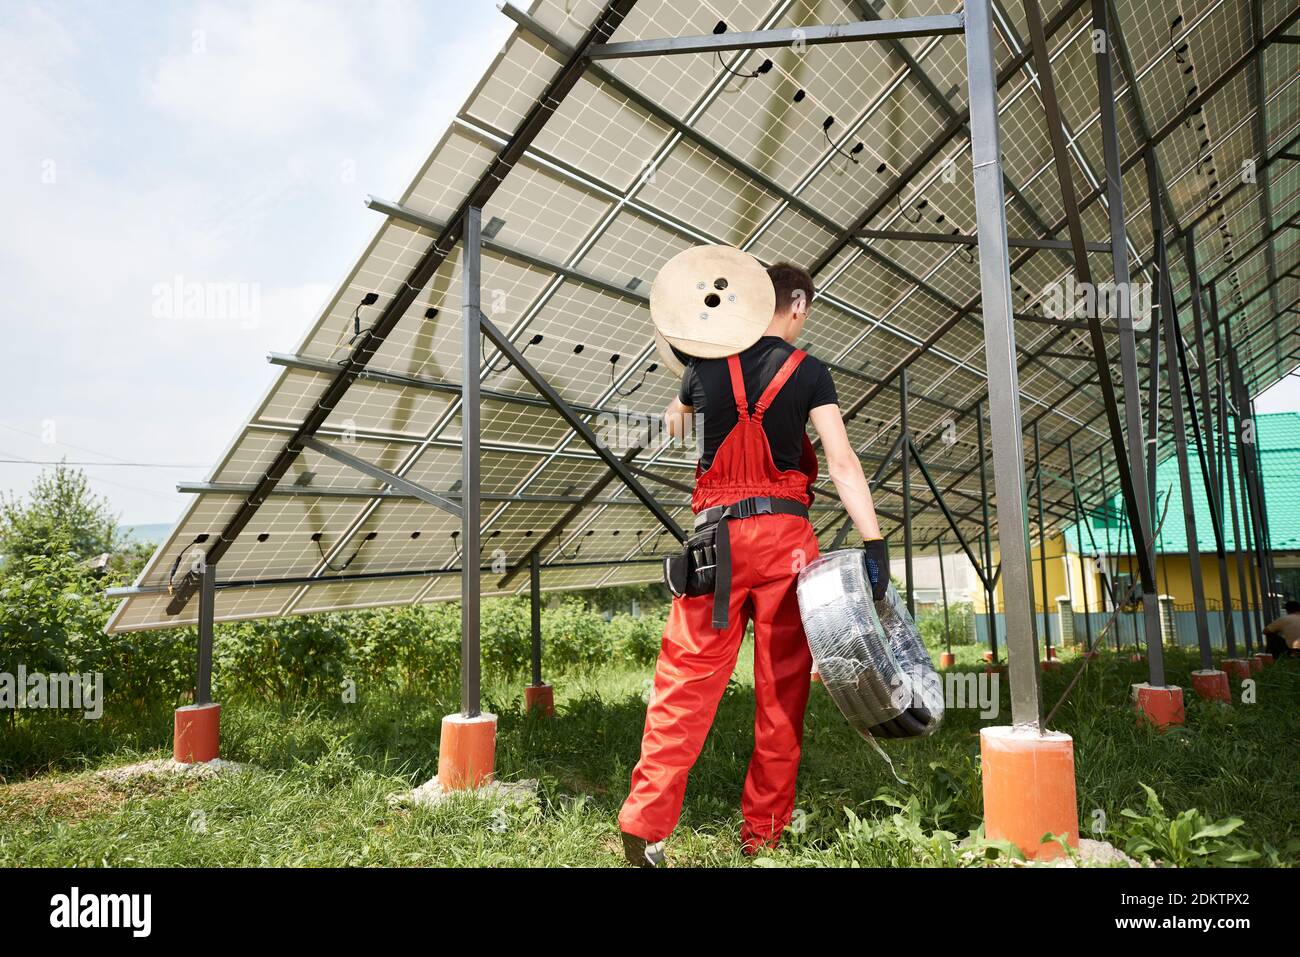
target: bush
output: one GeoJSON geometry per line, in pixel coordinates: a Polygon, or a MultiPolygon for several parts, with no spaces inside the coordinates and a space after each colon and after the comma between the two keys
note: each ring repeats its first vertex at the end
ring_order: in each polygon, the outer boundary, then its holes
{"type": "Polygon", "coordinates": [[[623,660],[644,666],[653,665],[660,651],[666,618],[664,614],[634,617],[629,614],[620,614],[612,617],[607,627],[617,655],[623,660]]]}
{"type": "MultiPolygon", "coordinates": [[[[974,614],[973,605],[969,602],[953,602],[948,605],[949,630],[952,646],[972,644],[974,632],[974,614]]],[[[941,647],[946,646],[943,605],[937,605],[919,613],[917,619],[918,630],[925,644],[932,647],[941,647]]]]}

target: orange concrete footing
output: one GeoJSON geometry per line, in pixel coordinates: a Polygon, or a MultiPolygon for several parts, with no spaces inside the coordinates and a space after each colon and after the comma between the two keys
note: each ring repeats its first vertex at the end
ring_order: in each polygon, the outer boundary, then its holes
{"type": "Polygon", "coordinates": [[[1051,671],[1060,670],[1062,667],[1062,663],[1053,658],[1040,661],[1040,669],[1043,671],[1051,671]]]}
{"type": "Polygon", "coordinates": [[[1146,720],[1159,730],[1174,726],[1182,726],[1185,722],[1182,688],[1175,686],[1154,687],[1144,682],[1133,686],[1135,701],[1135,708],[1140,720],[1146,720]]]}
{"type": "Polygon", "coordinates": [[[181,763],[201,763],[211,761],[219,756],[220,728],[220,705],[215,703],[200,705],[188,705],[177,708],[174,715],[174,759],[181,763]]]}
{"type": "Polygon", "coordinates": [[[1246,659],[1248,661],[1251,673],[1258,673],[1263,671],[1264,663],[1256,655],[1246,659]]]}
{"type": "Polygon", "coordinates": [[[983,654],[983,660],[988,663],[992,663],[994,659],[993,652],[991,651],[985,651],[983,654]]]}
{"type": "Polygon", "coordinates": [[[457,713],[446,716],[442,721],[438,768],[438,780],[443,790],[459,790],[476,787],[491,781],[494,773],[496,716],[487,712],[471,718],[457,713]]]}
{"type": "Polygon", "coordinates": [[[1065,853],[1057,842],[1041,843],[1044,834],[1065,835],[1069,846],[1077,847],[1079,840],[1072,738],[1060,732],[1040,732],[1034,729],[999,726],[983,728],[980,734],[985,833],[986,839],[1010,841],[1030,859],[1052,859],[1065,853]]]}
{"type": "Polygon", "coordinates": [[[1230,677],[1240,679],[1249,678],[1251,673],[1251,666],[1249,660],[1245,659],[1234,659],[1226,658],[1221,661],[1223,669],[1230,677]]]}
{"type": "Polygon", "coordinates": [[[943,652],[940,656],[940,668],[947,668],[952,667],[955,663],[955,654],[950,652],[943,652]]]}
{"type": "Polygon", "coordinates": [[[1193,690],[1203,699],[1221,701],[1225,703],[1231,703],[1231,692],[1229,686],[1227,672],[1215,669],[1193,671],[1191,677],[1193,690]]]}
{"type": "Polygon", "coordinates": [[[1145,660],[1143,655],[1139,653],[1132,653],[1129,657],[1130,662],[1139,663],[1145,660]]]}
{"type": "Polygon", "coordinates": [[[1092,660],[1100,657],[1100,651],[1094,648],[1094,649],[1087,651],[1082,655],[1085,660],[1092,660]]]}
{"type": "Polygon", "coordinates": [[[1260,670],[1275,663],[1275,660],[1273,655],[1269,653],[1256,653],[1253,658],[1260,663],[1260,670]]]}
{"type": "Polygon", "coordinates": [[[1050,660],[1056,659],[1057,655],[1057,648],[1054,646],[1046,648],[1046,658],[1050,660]]]}
{"type": "Polygon", "coordinates": [[[1005,665],[1001,664],[986,664],[983,670],[984,674],[988,675],[1005,673],[1005,665]]]}
{"type": "Polygon", "coordinates": [[[810,674],[810,681],[814,683],[819,683],[822,681],[820,672],[814,663],[814,665],[810,674]]]}
{"type": "Polygon", "coordinates": [[[554,715],[554,697],[552,685],[544,684],[533,685],[525,687],[525,711],[531,714],[536,713],[543,717],[550,717],[554,715]]]}

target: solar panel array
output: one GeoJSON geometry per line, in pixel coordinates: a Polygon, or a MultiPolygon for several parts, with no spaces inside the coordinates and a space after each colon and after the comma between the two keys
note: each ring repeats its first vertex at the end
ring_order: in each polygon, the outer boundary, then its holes
{"type": "MultiPolygon", "coordinates": [[[[852,439],[870,474],[899,435],[898,366],[908,366],[912,437],[970,541],[980,538],[982,509],[975,407],[987,395],[976,252],[961,245],[858,238],[863,229],[973,234],[975,223],[966,114],[965,50],[961,36],[592,62],[483,208],[482,308],[577,410],[599,427],[662,410],[678,386],[655,356],[645,297],[660,266],[681,249],[704,242],[735,244],[763,260],[815,264],[819,298],[801,344],[831,364],[852,439]]],[[[1250,4],[1225,0],[1163,4],[1114,0],[1111,10],[1120,155],[1126,159],[1148,150],[1167,189],[1167,230],[1194,229],[1198,275],[1216,283],[1252,392],[1295,366],[1298,230],[1281,226],[1296,217],[1300,175],[1292,159],[1300,116],[1300,47],[1277,42],[1242,66],[1260,37],[1297,18],[1286,0],[1250,4]],[[1201,107],[1167,128],[1199,96],[1201,107]]],[[[458,598],[459,519],[307,448],[219,562],[218,621],[458,598]]],[[[194,622],[198,601],[169,616],[167,587],[222,531],[348,356],[356,315],[364,328],[399,291],[436,236],[435,227],[384,215],[372,239],[293,355],[278,357],[279,376],[112,618],[110,630],[139,630],[194,622]]],[[[322,440],[445,496],[460,494],[460,247],[454,249],[316,434],[322,440]]],[[[482,367],[483,594],[522,590],[529,578],[503,575],[605,474],[605,465],[490,346],[482,367]]],[[[398,202],[433,226],[451,219],[602,11],[596,0],[539,0],[514,32],[398,202]]],[[[1101,500],[1100,459],[1112,459],[1086,331],[1018,319],[1023,415],[1040,427],[1048,527],[1072,519],[1065,441],[1071,439],[1086,504],[1101,500]]],[[[1009,234],[1065,239],[1065,216],[1020,5],[994,3],[1009,234]]],[[[671,538],[616,480],[586,505],[541,554],[544,589],[651,582],[671,538]]],[[[612,41],[768,28],[957,12],[949,0],[638,0],[612,41]]],[[[1081,0],[1047,0],[1042,8],[1087,240],[1109,239],[1090,6],[1081,0]]],[[[1012,250],[1017,312],[1042,315],[1044,294],[1075,272],[1067,250],[1012,250]]],[[[636,462],[653,476],[644,480],[685,526],[693,450],[661,445],[636,462]]],[[[1144,163],[1138,159],[1123,177],[1130,259],[1147,280],[1153,247],[1144,163]]],[[[913,476],[914,539],[920,548],[951,532],[919,475],[913,476]]],[[[903,508],[896,461],[875,491],[887,536],[896,531],[903,508]]],[[[1169,252],[1180,322],[1190,341],[1189,275],[1181,239],[1169,252]]],[[[844,520],[826,481],[814,522],[826,544],[844,520]]],[[[1093,275],[1110,278],[1109,252],[1091,253],[1093,275]]]]}

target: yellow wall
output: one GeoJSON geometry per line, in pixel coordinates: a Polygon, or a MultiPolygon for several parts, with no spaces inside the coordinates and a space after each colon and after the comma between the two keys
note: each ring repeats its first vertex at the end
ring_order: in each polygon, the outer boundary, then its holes
{"type": "MultiPolygon", "coordinates": [[[[1081,560],[1087,575],[1087,608],[1093,611],[1103,611],[1101,583],[1091,559],[1071,552],[1063,555],[1060,536],[1047,541],[1046,553],[1048,585],[1048,609],[1055,612],[1057,596],[1070,595],[1075,611],[1085,611],[1080,573],[1081,560]]],[[[1190,606],[1194,600],[1188,555],[1157,555],[1156,580],[1159,593],[1171,595],[1176,606],[1190,606]]],[[[1202,575],[1207,603],[1211,608],[1221,607],[1222,601],[1217,555],[1201,556],[1202,575]]],[[[1035,604],[1039,611],[1043,610],[1041,587],[1040,549],[1035,545],[1031,549],[1031,567],[1035,604]]],[[[1234,604],[1241,602],[1235,565],[1231,553],[1228,557],[1229,587],[1234,604]]],[[[1128,556],[1119,556],[1107,563],[1112,572],[1127,573],[1129,568],[1128,556]]],[[[1005,607],[1000,577],[995,593],[995,605],[999,612],[1005,607]]],[[[975,611],[986,612],[983,592],[979,591],[974,598],[975,611]]],[[[995,551],[994,560],[996,569],[999,556],[995,551]]],[[[1136,563],[1132,573],[1137,577],[1136,563]]]]}

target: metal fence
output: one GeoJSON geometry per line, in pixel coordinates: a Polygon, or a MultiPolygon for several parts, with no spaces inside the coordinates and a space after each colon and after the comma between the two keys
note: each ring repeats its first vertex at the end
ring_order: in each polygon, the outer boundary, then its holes
{"type": "MultiPolygon", "coordinates": [[[[1117,635],[1121,648],[1130,648],[1143,643],[1141,612],[1121,611],[1105,640],[1106,646],[1114,649],[1117,635]]],[[[1177,608],[1172,614],[1176,643],[1181,647],[1197,647],[1196,621],[1194,611],[1177,608]]],[[[1111,616],[1110,612],[1073,612],[1074,644],[1083,645],[1087,633],[1085,619],[1090,619],[1094,644],[1111,616]]],[[[1219,610],[1211,610],[1208,615],[1209,635],[1212,647],[1222,649],[1226,647],[1223,616],[1219,610]]],[[[1244,637],[1248,628],[1253,629],[1252,614],[1236,610],[1234,614],[1235,635],[1239,647],[1244,648],[1244,637]]],[[[988,643],[988,615],[976,613],[975,617],[976,641],[984,646],[988,643]]],[[[1061,644],[1061,622],[1057,615],[1051,614],[1051,622],[1053,645],[1061,644]]],[[[1005,623],[1003,613],[997,613],[996,624],[1000,647],[1005,644],[1005,623]]],[[[1040,645],[1044,634],[1044,614],[1040,612],[1035,616],[1040,645]]]]}

